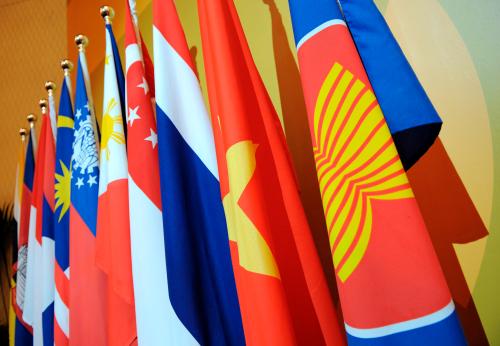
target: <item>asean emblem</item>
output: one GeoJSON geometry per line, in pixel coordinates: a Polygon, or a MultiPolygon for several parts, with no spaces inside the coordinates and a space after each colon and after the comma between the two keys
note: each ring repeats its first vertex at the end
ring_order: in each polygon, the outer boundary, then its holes
{"type": "Polygon", "coordinates": [[[373,215],[372,204],[373,200],[394,200],[414,197],[380,107],[371,89],[340,64],[335,63],[326,77],[318,93],[314,114],[314,150],[316,166],[335,269],[341,282],[345,282],[361,262],[369,246],[373,224],[372,219],[373,215]]]}
{"type": "Polygon", "coordinates": [[[95,167],[96,169],[99,163],[92,123],[90,116],[87,115],[86,119],[79,123],[79,128],[75,130],[75,138],[73,148],[72,160],[74,169],[80,169],[80,174],[92,173],[95,167]]]}

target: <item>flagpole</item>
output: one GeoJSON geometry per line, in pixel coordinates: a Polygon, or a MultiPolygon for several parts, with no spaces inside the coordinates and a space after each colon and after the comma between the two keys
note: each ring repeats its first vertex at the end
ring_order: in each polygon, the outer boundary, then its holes
{"type": "Polygon", "coordinates": [[[92,120],[92,124],[94,128],[94,132],[95,140],[98,152],[100,152],[100,144],[99,140],[100,134],[99,128],[97,124],[95,111],[91,88],[90,85],[90,78],[88,70],[87,65],[85,50],[88,45],[89,41],[85,35],[80,34],[75,37],[75,42],[79,51],[79,56],[82,70],[85,82],[85,86],[88,100],[89,104],[89,112],[92,120]]]}
{"type": "Polygon", "coordinates": [[[48,95],[48,103],[49,107],[48,108],[50,121],[52,129],[53,139],[54,137],[54,143],[56,143],[57,135],[57,120],[55,104],[54,96],[54,92],[56,89],[56,84],[52,81],[46,81],[44,85],[48,95]]]}
{"type": "Polygon", "coordinates": [[[70,74],[74,67],[73,63],[68,59],[63,59],[60,64],[62,69],[63,69],[64,73],[65,82],[66,82],[70,97],[71,102],[72,106],[74,104],[73,97],[72,87],[70,74]]]}
{"type": "Polygon", "coordinates": [[[27,115],[27,120],[29,124],[31,140],[32,140],[33,150],[34,157],[36,157],[37,150],[38,144],[36,138],[36,131],[35,126],[37,118],[36,117],[33,113],[31,113],[27,115]]]}

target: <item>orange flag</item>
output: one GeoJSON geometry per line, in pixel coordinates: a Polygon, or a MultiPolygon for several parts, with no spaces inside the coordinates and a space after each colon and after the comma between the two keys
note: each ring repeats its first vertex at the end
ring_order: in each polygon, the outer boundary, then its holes
{"type": "Polygon", "coordinates": [[[294,344],[327,345],[343,345],[344,341],[312,237],[299,197],[298,190],[280,122],[255,66],[232,0],[198,0],[203,47],[214,135],[216,143],[222,196],[228,227],[231,252],[247,345],[289,345],[294,344]]]}

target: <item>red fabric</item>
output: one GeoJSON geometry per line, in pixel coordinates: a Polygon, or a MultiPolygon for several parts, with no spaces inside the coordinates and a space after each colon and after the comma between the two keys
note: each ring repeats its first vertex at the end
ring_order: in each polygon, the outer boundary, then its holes
{"type": "Polygon", "coordinates": [[[231,241],[231,250],[247,345],[287,345],[295,343],[316,345],[327,344],[332,345],[345,343],[341,334],[333,304],[299,197],[295,177],[279,120],[252,59],[247,43],[232,0],[199,0],[198,5],[212,121],[217,150],[222,197],[226,197],[229,191],[226,151],[239,142],[250,141],[256,145],[256,170],[238,202],[238,204],[256,227],[269,246],[279,269],[280,278],[250,272],[239,264],[238,244],[231,241]]]}

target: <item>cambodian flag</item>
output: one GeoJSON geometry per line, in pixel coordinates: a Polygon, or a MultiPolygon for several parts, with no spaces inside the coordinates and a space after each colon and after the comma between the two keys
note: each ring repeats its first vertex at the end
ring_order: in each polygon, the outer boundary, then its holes
{"type": "Polygon", "coordinates": [[[33,145],[33,137],[30,133],[27,145],[24,166],[22,193],[20,208],[20,216],[18,239],[18,252],[17,259],[16,282],[15,301],[14,305],[16,316],[15,345],[19,346],[24,345],[32,345],[33,341],[32,330],[31,326],[24,322],[23,315],[26,287],[26,281],[28,246],[28,242],[30,215],[35,169],[35,157],[33,145]]]}
{"type": "Polygon", "coordinates": [[[54,264],[54,235],[53,228],[54,206],[54,179],[55,157],[54,137],[50,117],[44,106],[42,110],[42,122],[40,139],[38,148],[34,181],[34,187],[30,220],[28,247],[28,260],[24,310],[23,315],[24,320],[33,327],[34,345],[53,344],[53,310],[54,276],[53,272],[54,264]]]}
{"type": "Polygon", "coordinates": [[[60,100],[59,105],[59,114],[57,119],[58,135],[56,146],[55,196],[55,217],[54,221],[55,225],[55,264],[54,271],[55,285],[54,308],[54,341],[55,345],[68,345],[69,339],[69,235],[69,211],[71,203],[71,163],[74,119],[69,88],[69,76],[65,76],[62,83],[60,100]]]}
{"type": "Polygon", "coordinates": [[[308,114],[317,171],[330,242],[349,345],[464,345],[465,341],[448,288],[384,115],[380,107],[337,2],[330,0],[289,0],[302,80],[308,114]]]}
{"type": "Polygon", "coordinates": [[[172,0],[154,0],[154,10],[153,28],[158,138],[164,233],[168,286],[162,288],[168,295],[175,314],[169,324],[172,337],[178,345],[193,344],[241,345],[245,343],[231,261],[228,236],[220,192],[213,134],[208,116],[183,31],[172,0]]]}
{"type": "Polygon", "coordinates": [[[342,10],[371,84],[394,140],[404,167],[408,169],[421,157],[434,142],[438,135],[442,124],[441,120],[381,14],[372,0],[339,0],[342,10]]]}
{"type": "Polygon", "coordinates": [[[105,294],[107,288],[105,275],[96,265],[96,233],[99,168],[99,159],[96,141],[97,131],[90,106],[84,77],[85,61],[84,53],[80,52],[78,63],[76,87],[74,123],[74,134],[71,161],[71,171],[70,242],[70,260],[71,274],[69,302],[70,306],[69,315],[69,343],[77,345],[106,345],[107,338],[106,331],[107,312],[105,294]]]}

